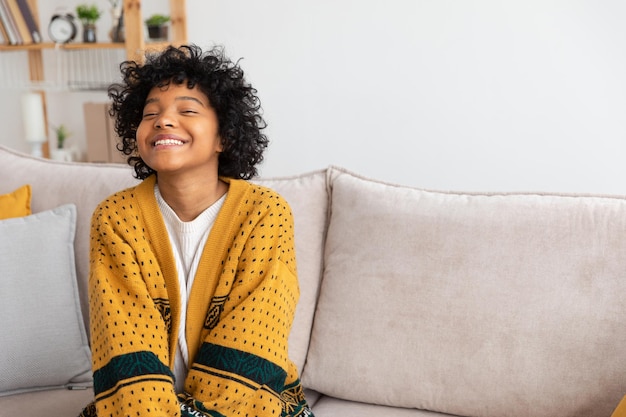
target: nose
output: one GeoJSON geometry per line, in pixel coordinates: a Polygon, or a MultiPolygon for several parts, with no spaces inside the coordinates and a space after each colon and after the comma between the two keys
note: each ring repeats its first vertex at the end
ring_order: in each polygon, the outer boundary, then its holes
{"type": "Polygon", "coordinates": [[[155,120],[155,125],[154,123],[155,128],[159,128],[161,129],[170,127],[174,127],[176,124],[176,120],[174,116],[168,111],[163,111],[155,120]]]}

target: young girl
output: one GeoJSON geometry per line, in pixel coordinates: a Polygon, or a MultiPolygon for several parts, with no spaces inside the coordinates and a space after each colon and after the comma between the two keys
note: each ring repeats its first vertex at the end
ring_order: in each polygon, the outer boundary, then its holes
{"type": "Polygon", "coordinates": [[[86,416],[312,416],[303,394],[296,367],[288,358],[288,338],[299,294],[296,271],[292,213],[286,201],[273,191],[244,181],[253,177],[267,143],[256,90],[247,84],[238,65],[228,60],[219,48],[204,52],[193,46],[171,47],[157,55],[148,56],[145,65],[127,61],[122,65],[123,83],[110,88],[117,133],[122,139],[122,150],[142,183],[109,197],[98,206],[92,218],[90,263],[90,313],[95,401],[82,412],[86,416]]]}

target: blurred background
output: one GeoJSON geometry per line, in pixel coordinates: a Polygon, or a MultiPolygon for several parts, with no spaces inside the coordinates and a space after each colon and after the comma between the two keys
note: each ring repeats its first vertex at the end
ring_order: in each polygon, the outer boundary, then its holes
{"type": "MultiPolygon", "coordinates": [[[[425,188],[472,191],[545,191],[626,194],[626,6],[622,0],[534,0],[516,1],[478,0],[319,0],[313,1],[273,0],[187,0],[188,40],[201,46],[224,45],[229,56],[239,62],[261,98],[271,143],[260,172],[264,176],[292,175],[337,164],[368,177],[425,188]]],[[[53,124],[65,123],[73,134],[69,140],[83,155],[86,151],[83,103],[108,101],[104,91],[52,91],[47,92],[48,120],[53,124]]],[[[20,88],[3,86],[0,98],[0,111],[4,122],[0,144],[27,152],[19,106],[20,88]]],[[[39,19],[44,28],[60,5],[71,11],[82,1],[39,1],[39,19]]],[[[107,40],[111,22],[107,0],[95,1],[105,12],[98,26],[98,39],[107,40]]],[[[143,13],[168,12],[167,0],[142,1],[143,13]]],[[[55,73],[53,58],[48,56],[46,75],[55,73]]],[[[120,57],[108,57],[102,67],[124,58],[122,49],[120,57]]],[[[0,60],[13,59],[3,52],[0,60]]]]}

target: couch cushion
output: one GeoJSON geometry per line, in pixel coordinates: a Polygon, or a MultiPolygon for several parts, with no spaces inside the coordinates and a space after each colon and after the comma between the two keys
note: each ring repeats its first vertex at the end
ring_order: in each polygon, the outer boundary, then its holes
{"type": "Polygon", "coordinates": [[[30,185],[26,184],[7,194],[0,195],[0,220],[10,218],[26,216],[31,214],[31,189],[30,185]]]}
{"type": "Polygon", "coordinates": [[[91,365],[89,347],[78,298],[73,245],[74,241],[76,212],[74,205],[66,205],[55,209],[24,217],[0,221],[0,252],[2,256],[0,267],[0,315],[3,319],[3,336],[0,340],[0,347],[4,360],[0,362],[0,395],[64,385],[71,383],[91,381],[91,365]]]}
{"type": "Polygon", "coordinates": [[[456,417],[449,414],[444,414],[428,411],[404,408],[376,405],[343,400],[326,396],[322,396],[312,408],[312,410],[316,417],[358,416],[359,417],[456,417]]]}
{"type": "Polygon", "coordinates": [[[82,390],[57,389],[25,393],[4,397],[0,397],[0,417],[73,417],[77,416],[89,402],[93,400],[93,390],[90,388],[82,390]]]}
{"type": "Polygon", "coordinates": [[[276,191],[287,200],[292,209],[294,220],[297,265],[300,290],[300,297],[291,333],[289,339],[289,355],[301,371],[303,367],[308,349],[313,318],[321,277],[324,239],[327,222],[328,198],[326,183],[326,170],[314,172],[292,177],[262,179],[255,181],[276,191]]]}
{"type": "Polygon", "coordinates": [[[466,416],[487,417],[608,416],[626,391],[626,301],[626,199],[605,197],[516,194],[469,194],[427,191],[371,181],[335,168],[331,173],[331,212],[325,252],[325,269],[303,381],[305,386],[330,396],[362,402],[416,408],[466,416]]]}
{"type": "Polygon", "coordinates": [[[120,164],[90,164],[74,162],[63,162],[33,157],[0,146],[0,193],[7,193],[24,184],[30,184],[32,191],[32,213],[54,208],[67,203],[75,204],[77,209],[77,223],[75,243],[76,269],[83,316],[86,322],[88,318],[87,286],[90,219],[97,204],[113,193],[137,183],[131,167],[120,164]]]}

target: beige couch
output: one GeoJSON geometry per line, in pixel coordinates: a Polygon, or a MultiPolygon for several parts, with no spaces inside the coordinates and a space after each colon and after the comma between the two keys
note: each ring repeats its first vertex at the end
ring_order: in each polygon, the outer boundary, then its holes
{"type": "MultiPolygon", "coordinates": [[[[290,203],[295,214],[301,297],[290,341],[290,354],[300,369],[316,417],[360,416],[585,417],[608,417],[626,390],[626,199],[620,196],[596,196],[500,193],[488,194],[429,191],[371,181],[336,167],[288,178],[265,179],[258,181],[279,191],[290,203]]],[[[0,194],[8,193],[24,184],[32,184],[32,213],[40,213],[71,202],[76,206],[77,221],[74,249],[81,320],[87,317],[86,289],[89,221],[92,210],[106,195],[134,184],[130,168],[120,165],[100,165],[40,160],[0,147],[0,194]]],[[[65,370],[75,367],[75,381],[47,379],[43,384],[38,376],[47,362],[58,362],[53,352],[38,354],[46,359],[35,369],[25,366],[19,392],[0,397],[0,416],[73,416],[91,399],[92,391],[65,387],[81,388],[85,354],[80,346],[65,370]]],[[[0,294],[0,298],[17,297],[34,309],[46,302],[46,294],[33,295],[50,280],[60,279],[47,270],[37,276],[26,276],[33,294],[0,294]]],[[[29,326],[24,315],[3,316],[3,344],[29,326]]],[[[3,262],[33,265],[40,261],[36,254],[53,249],[47,240],[34,243],[32,254],[21,260],[0,253],[3,262]]],[[[20,347],[25,354],[42,341],[37,333],[20,347]]],[[[39,319],[60,326],[55,313],[39,319]]],[[[84,330],[71,343],[85,343],[84,330]]],[[[10,359],[3,356],[4,368],[10,359]]]]}

